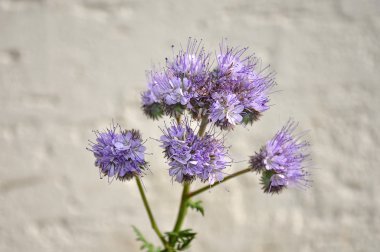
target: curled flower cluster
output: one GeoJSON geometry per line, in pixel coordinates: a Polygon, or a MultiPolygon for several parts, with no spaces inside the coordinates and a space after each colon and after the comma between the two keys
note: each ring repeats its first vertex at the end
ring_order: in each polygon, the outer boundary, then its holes
{"type": "MultiPolygon", "coordinates": [[[[149,73],[148,88],[142,95],[142,108],[146,115],[153,119],[158,119],[165,115],[176,118],[176,122],[162,129],[163,134],[159,140],[169,164],[169,175],[179,183],[192,181],[198,179],[211,185],[224,179],[224,170],[231,162],[228,154],[228,150],[221,139],[216,138],[214,134],[209,132],[202,136],[208,124],[213,129],[230,130],[239,125],[253,124],[269,107],[269,92],[275,84],[274,75],[267,67],[261,68],[261,61],[253,55],[248,55],[248,48],[233,48],[221,43],[218,51],[212,60],[212,54],[206,52],[201,42],[190,38],[186,48],[181,50],[171,58],[166,60],[164,69],[158,71],[154,70],[149,73]],[[196,134],[190,123],[189,114],[193,120],[198,121],[201,134],[196,134]],[[186,118],[181,121],[182,115],[186,118]]],[[[305,152],[308,143],[293,135],[297,125],[290,120],[283,128],[254,155],[250,157],[250,167],[237,175],[252,171],[260,173],[264,192],[269,193],[276,193],[289,186],[295,185],[308,186],[308,174],[304,163],[309,155],[305,152]]],[[[141,175],[146,166],[144,155],[145,148],[137,131],[124,131],[116,132],[116,126],[105,132],[97,134],[97,139],[90,149],[96,157],[96,164],[103,175],[123,180],[141,175]]],[[[228,179],[236,176],[232,173],[228,179]]]]}
{"type": "Polygon", "coordinates": [[[269,141],[249,159],[249,167],[235,172],[225,177],[224,169],[232,162],[222,139],[215,135],[215,131],[232,130],[235,126],[251,124],[259,118],[263,112],[269,109],[269,92],[275,84],[273,73],[267,67],[261,68],[260,60],[253,55],[247,55],[248,48],[231,48],[221,42],[219,51],[212,60],[211,54],[206,52],[202,44],[195,40],[189,39],[186,49],[182,49],[170,59],[166,59],[165,67],[160,71],[151,71],[149,75],[148,88],[142,95],[142,109],[147,116],[153,119],[158,119],[165,115],[172,117],[172,124],[161,129],[162,135],[159,140],[169,167],[169,174],[173,180],[183,184],[183,190],[177,219],[172,232],[160,232],[151,210],[140,179],[147,166],[144,156],[145,148],[139,132],[135,130],[123,130],[117,125],[103,132],[96,132],[96,141],[88,148],[95,156],[95,164],[99,169],[102,176],[106,176],[110,179],[129,180],[134,176],[153,229],[162,243],[163,249],[155,247],[144,238],[140,231],[134,228],[139,240],[143,242],[142,249],[147,248],[151,251],[181,251],[187,248],[197,234],[190,229],[183,229],[182,225],[188,208],[194,209],[204,215],[204,210],[200,201],[191,201],[191,198],[217,185],[243,174],[254,172],[261,175],[261,182],[265,193],[277,193],[290,186],[307,187],[309,182],[305,162],[309,160],[306,141],[301,140],[301,135],[293,135],[298,125],[291,120],[269,141]],[[191,182],[197,179],[207,184],[196,190],[191,190],[191,182]],[[191,127],[195,120],[197,127],[191,127]]]}
{"type": "Polygon", "coordinates": [[[203,137],[196,135],[186,120],[181,124],[173,124],[169,127],[163,129],[163,135],[160,139],[161,145],[164,149],[165,156],[169,159],[169,172],[170,176],[174,177],[177,182],[191,181],[198,177],[203,182],[207,182],[211,185],[218,181],[223,180],[223,174],[222,170],[225,169],[228,164],[228,155],[227,150],[224,146],[222,141],[217,139],[212,135],[207,133],[203,137]]]}
{"type": "Polygon", "coordinates": [[[115,125],[103,132],[95,132],[97,137],[96,142],[91,144],[91,148],[88,149],[92,151],[96,159],[95,166],[99,167],[101,174],[110,178],[108,179],[115,178],[121,180],[128,180],[135,176],[140,176],[147,165],[147,163],[144,158],[145,147],[144,146],[139,132],[135,130],[122,130],[119,126],[115,125]]]}
{"type": "Polygon", "coordinates": [[[166,114],[177,117],[187,110],[191,113],[194,119],[198,120],[206,116],[209,120],[222,129],[231,129],[236,125],[251,123],[259,118],[260,114],[269,109],[269,99],[268,94],[271,87],[275,84],[273,74],[267,68],[261,69],[258,58],[253,55],[246,56],[247,48],[240,49],[230,48],[221,43],[219,52],[216,56],[214,68],[210,63],[210,54],[206,53],[202,45],[195,40],[190,38],[186,50],[182,50],[171,60],[167,59],[165,69],[161,72],[152,71],[149,75],[148,90],[142,94],[142,106],[145,113],[153,119],[157,119],[166,114]]]}
{"type": "Polygon", "coordinates": [[[300,136],[292,136],[297,126],[293,121],[289,121],[271,140],[266,143],[256,155],[252,156],[250,160],[250,165],[252,170],[262,174],[261,181],[263,185],[264,192],[271,193],[275,193],[280,191],[288,186],[292,186],[296,185],[301,186],[306,186],[308,183],[307,178],[308,174],[305,170],[304,162],[306,161],[309,155],[305,150],[308,145],[307,141],[300,141],[300,136]]]}

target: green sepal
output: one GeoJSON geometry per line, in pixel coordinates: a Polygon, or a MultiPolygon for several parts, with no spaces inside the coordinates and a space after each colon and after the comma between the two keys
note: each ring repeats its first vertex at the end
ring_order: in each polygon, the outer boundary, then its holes
{"type": "Polygon", "coordinates": [[[251,124],[252,125],[254,121],[257,121],[261,115],[260,113],[256,111],[252,111],[244,110],[242,116],[243,116],[242,123],[245,125],[251,124]]]}
{"type": "Polygon", "coordinates": [[[162,104],[156,102],[154,103],[149,105],[145,105],[142,107],[145,114],[150,118],[154,120],[157,120],[161,118],[164,114],[164,109],[162,105],[162,104]]]}
{"type": "Polygon", "coordinates": [[[164,109],[167,115],[171,116],[176,118],[181,116],[184,112],[186,108],[185,106],[179,103],[171,105],[166,105],[165,104],[164,109]]]}
{"type": "Polygon", "coordinates": [[[285,186],[279,185],[277,186],[273,186],[271,183],[271,177],[277,174],[275,171],[271,170],[264,170],[262,173],[262,175],[260,181],[262,185],[262,189],[263,189],[265,193],[269,193],[273,194],[276,193],[278,194],[281,190],[285,188],[285,186]]]}

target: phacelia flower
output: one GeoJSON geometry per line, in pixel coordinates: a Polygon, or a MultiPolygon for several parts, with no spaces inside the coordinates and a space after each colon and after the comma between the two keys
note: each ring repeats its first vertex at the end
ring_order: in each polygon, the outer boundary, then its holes
{"type": "Polygon", "coordinates": [[[258,119],[263,112],[269,109],[269,90],[275,85],[273,73],[267,68],[261,68],[261,62],[256,56],[247,54],[248,48],[239,49],[226,46],[222,41],[219,52],[214,60],[210,59],[212,54],[206,53],[201,43],[193,39],[189,39],[186,49],[181,49],[172,59],[166,59],[166,64],[162,71],[156,72],[151,72],[148,85],[148,90],[142,94],[143,111],[151,118],[156,119],[164,114],[178,118],[186,109],[196,121],[205,117],[225,131],[232,129],[237,125],[252,123],[258,119]],[[214,66],[209,62],[215,62],[214,66]]]}
{"type": "Polygon", "coordinates": [[[229,125],[235,125],[240,124],[243,118],[241,115],[245,107],[242,105],[234,94],[229,94],[225,96],[224,95],[214,94],[213,97],[215,101],[211,106],[210,111],[210,117],[211,121],[222,128],[228,128],[229,125]]]}
{"type": "Polygon", "coordinates": [[[170,105],[178,104],[179,103],[182,105],[187,105],[192,95],[188,92],[191,84],[189,80],[186,78],[170,77],[172,78],[168,78],[163,81],[165,82],[159,83],[162,85],[162,89],[165,90],[163,97],[165,104],[170,105]]]}
{"type": "Polygon", "coordinates": [[[147,165],[147,163],[144,158],[145,147],[143,146],[143,142],[138,131],[134,130],[121,130],[120,126],[115,125],[103,132],[95,132],[97,137],[95,143],[91,143],[89,150],[93,153],[96,159],[95,164],[100,169],[100,173],[104,176],[108,176],[109,179],[115,178],[121,180],[128,180],[136,176],[140,176],[147,165]]]}
{"type": "Polygon", "coordinates": [[[190,80],[194,85],[203,85],[208,77],[209,71],[209,54],[206,54],[201,42],[199,42],[195,39],[189,38],[187,45],[186,50],[181,49],[178,54],[171,59],[167,59],[166,64],[168,71],[172,72],[176,76],[180,78],[186,78],[190,80]]]}
{"type": "Polygon", "coordinates": [[[277,132],[275,136],[262,147],[260,151],[250,158],[250,165],[252,170],[263,174],[261,180],[262,181],[264,192],[271,193],[278,192],[289,186],[307,186],[308,182],[307,178],[308,174],[305,170],[305,163],[308,159],[309,155],[306,151],[306,147],[308,146],[308,142],[304,141],[300,141],[300,136],[292,136],[297,126],[293,121],[289,121],[281,130],[277,132]]]}
{"type": "Polygon", "coordinates": [[[185,77],[180,78],[176,76],[171,72],[162,73],[156,72],[151,72],[150,75],[149,89],[143,95],[143,104],[149,105],[154,102],[157,102],[169,105],[179,104],[186,105],[191,97],[191,81],[185,77]]]}
{"type": "Polygon", "coordinates": [[[249,56],[245,57],[244,55],[248,48],[244,48],[239,50],[233,48],[225,47],[222,42],[220,45],[220,52],[217,56],[217,64],[216,71],[220,77],[225,78],[232,79],[230,80],[245,79],[251,74],[252,70],[255,66],[254,62],[252,60],[253,56],[249,56]]]}
{"type": "Polygon", "coordinates": [[[222,170],[226,168],[229,163],[228,159],[228,154],[223,142],[217,139],[213,135],[207,134],[200,139],[200,140],[196,142],[193,148],[194,150],[194,156],[198,163],[198,169],[202,171],[198,176],[202,182],[207,182],[211,185],[215,183],[223,180],[224,174],[222,170]]]}
{"type": "MultiPolygon", "coordinates": [[[[268,92],[275,85],[273,75],[268,68],[261,69],[258,58],[253,55],[246,56],[247,48],[239,49],[225,47],[222,42],[220,46],[220,53],[217,57],[217,65],[212,76],[213,87],[212,94],[224,94],[225,97],[233,94],[235,104],[239,103],[239,116],[236,117],[240,120],[234,120],[234,124],[227,120],[223,123],[216,124],[223,129],[231,129],[234,125],[242,123],[246,124],[258,119],[261,113],[269,109],[269,101],[268,92]],[[241,119],[242,116],[244,120],[241,119]]],[[[214,114],[211,108],[211,121],[215,120],[214,114]]],[[[215,106],[215,103],[211,102],[212,106],[215,106]]]]}
{"type": "Polygon", "coordinates": [[[189,182],[197,178],[204,182],[208,182],[210,185],[223,179],[223,174],[222,170],[225,169],[228,164],[228,153],[221,140],[217,139],[212,135],[207,133],[203,137],[196,135],[187,121],[183,121],[183,124],[173,124],[163,130],[163,135],[160,139],[161,145],[164,149],[165,156],[169,161],[169,175],[175,178],[176,181],[181,183],[185,181],[189,182]]]}
{"type": "Polygon", "coordinates": [[[142,94],[142,102],[143,100],[142,108],[145,114],[150,118],[154,120],[156,120],[162,117],[164,113],[164,109],[161,103],[157,102],[157,99],[151,90],[148,90],[143,93],[142,94]]]}

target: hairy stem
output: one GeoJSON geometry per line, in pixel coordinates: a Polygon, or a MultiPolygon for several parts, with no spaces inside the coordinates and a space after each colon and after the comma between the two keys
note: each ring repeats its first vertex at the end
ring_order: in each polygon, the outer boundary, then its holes
{"type": "Polygon", "coordinates": [[[203,136],[205,132],[208,122],[209,122],[207,117],[203,117],[199,128],[198,134],[199,136],[203,136]]]}
{"type": "Polygon", "coordinates": [[[203,192],[214,187],[223,183],[233,178],[249,172],[253,170],[250,168],[246,168],[246,169],[239,171],[230,175],[226,177],[221,181],[213,184],[214,185],[209,186],[205,186],[195,191],[191,192],[188,194],[188,198],[190,198],[203,192]]]}
{"type": "Polygon", "coordinates": [[[162,234],[155,220],[151,210],[145,194],[140,179],[141,178],[135,177],[138,188],[146,210],[151,224],[151,226],[159,238],[166,249],[168,249],[168,251],[171,251],[170,247],[162,234]]]}
{"type": "MultiPolygon", "coordinates": [[[[181,199],[178,213],[175,225],[173,229],[173,232],[179,232],[184,221],[185,217],[187,213],[187,204],[188,196],[187,196],[190,190],[190,183],[186,182],[184,182],[184,184],[181,199]]],[[[171,243],[174,241],[170,241],[172,246],[173,245],[175,245],[171,243]]]]}
{"type": "Polygon", "coordinates": [[[181,120],[181,115],[176,115],[175,117],[177,124],[180,124],[181,120]]]}

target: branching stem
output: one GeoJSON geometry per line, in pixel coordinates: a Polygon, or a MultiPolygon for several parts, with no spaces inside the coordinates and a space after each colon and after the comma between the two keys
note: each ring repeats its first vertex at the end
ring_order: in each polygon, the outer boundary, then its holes
{"type": "Polygon", "coordinates": [[[239,171],[230,175],[226,177],[221,181],[213,184],[214,185],[209,186],[205,186],[195,191],[189,193],[187,197],[188,198],[190,198],[203,192],[210,189],[227,181],[233,178],[249,172],[253,170],[250,168],[246,168],[246,169],[239,171]]]}

